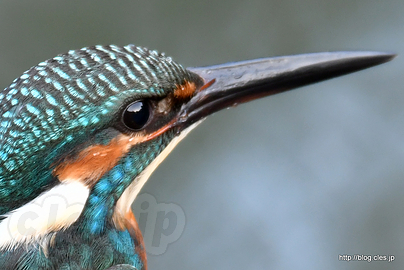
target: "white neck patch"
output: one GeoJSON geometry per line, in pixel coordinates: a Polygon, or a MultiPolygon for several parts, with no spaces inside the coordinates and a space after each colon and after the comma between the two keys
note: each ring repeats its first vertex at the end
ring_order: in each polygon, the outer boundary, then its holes
{"type": "Polygon", "coordinates": [[[62,182],[23,206],[4,215],[6,218],[0,222],[0,250],[10,250],[21,244],[28,244],[36,242],[42,245],[44,240],[46,240],[49,233],[65,229],[75,222],[78,218],[83,210],[89,195],[90,190],[84,184],[77,181],[62,182]]]}
{"type": "Polygon", "coordinates": [[[125,216],[130,210],[133,202],[139,193],[141,189],[154,171],[182,139],[186,137],[189,133],[192,130],[204,120],[200,120],[187,128],[181,132],[179,136],[173,138],[171,142],[167,146],[132,182],[125,190],[121,196],[118,200],[115,207],[113,215],[113,220],[117,226],[125,217],[125,216]]]}

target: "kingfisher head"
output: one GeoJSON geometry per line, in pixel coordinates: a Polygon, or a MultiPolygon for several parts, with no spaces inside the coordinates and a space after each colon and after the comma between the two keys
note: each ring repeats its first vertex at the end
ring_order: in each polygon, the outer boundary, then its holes
{"type": "Polygon", "coordinates": [[[207,116],[219,110],[258,98],[270,95],[365,68],[385,62],[392,58],[391,54],[366,52],[345,52],[312,54],[262,59],[201,68],[186,69],[163,54],[144,48],[129,45],[124,47],[114,46],[96,46],[70,51],[43,62],[25,72],[0,94],[0,215],[2,215],[0,247],[11,247],[17,243],[33,241],[74,225],[86,235],[101,235],[109,225],[124,231],[133,218],[130,209],[132,202],[152,172],[186,134],[207,116]],[[51,205],[61,202],[66,203],[50,221],[51,205]],[[30,220],[30,224],[21,224],[25,215],[38,207],[42,207],[30,220]],[[5,230],[9,236],[3,237],[5,230]]]}

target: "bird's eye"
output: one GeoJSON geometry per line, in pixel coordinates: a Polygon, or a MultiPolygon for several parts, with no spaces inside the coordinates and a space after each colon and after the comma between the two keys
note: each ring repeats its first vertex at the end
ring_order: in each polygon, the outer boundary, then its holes
{"type": "Polygon", "coordinates": [[[147,123],[149,119],[150,115],[150,106],[149,102],[143,100],[139,100],[134,102],[127,106],[123,113],[122,118],[123,124],[128,128],[132,130],[138,130],[143,128],[147,123]]]}

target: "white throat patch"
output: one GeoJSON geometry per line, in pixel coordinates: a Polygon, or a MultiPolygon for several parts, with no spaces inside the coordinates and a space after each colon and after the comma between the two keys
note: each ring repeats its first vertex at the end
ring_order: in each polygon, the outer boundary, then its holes
{"type": "Polygon", "coordinates": [[[69,181],[57,185],[23,206],[4,215],[6,218],[0,222],[0,250],[10,250],[21,244],[29,244],[35,242],[41,243],[50,233],[64,229],[68,227],[76,221],[80,215],[84,207],[89,195],[89,190],[84,184],[77,181],[69,181]]]}
{"type": "Polygon", "coordinates": [[[192,130],[203,121],[203,119],[193,124],[181,132],[181,134],[173,139],[161,153],[141,172],[125,190],[121,196],[118,200],[114,210],[113,220],[117,226],[121,220],[125,219],[125,215],[130,211],[131,205],[150,176],[158,166],[168,155],[182,139],[186,137],[189,133],[192,130]]]}

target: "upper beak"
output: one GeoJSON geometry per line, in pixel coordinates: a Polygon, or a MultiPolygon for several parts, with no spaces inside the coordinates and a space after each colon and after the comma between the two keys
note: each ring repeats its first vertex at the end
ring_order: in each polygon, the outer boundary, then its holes
{"type": "Polygon", "coordinates": [[[219,110],[252,100],[286,91],[302,86],[350,73],[384,63],[393,59],[396,55],[382,52],[329,52],[259,59],[206,67],[188,68],[192,72],[198,74],[203,80],[205,84],[189,101],[182,106],[176,125],[182,130],[194,123],[219,110]]]}

